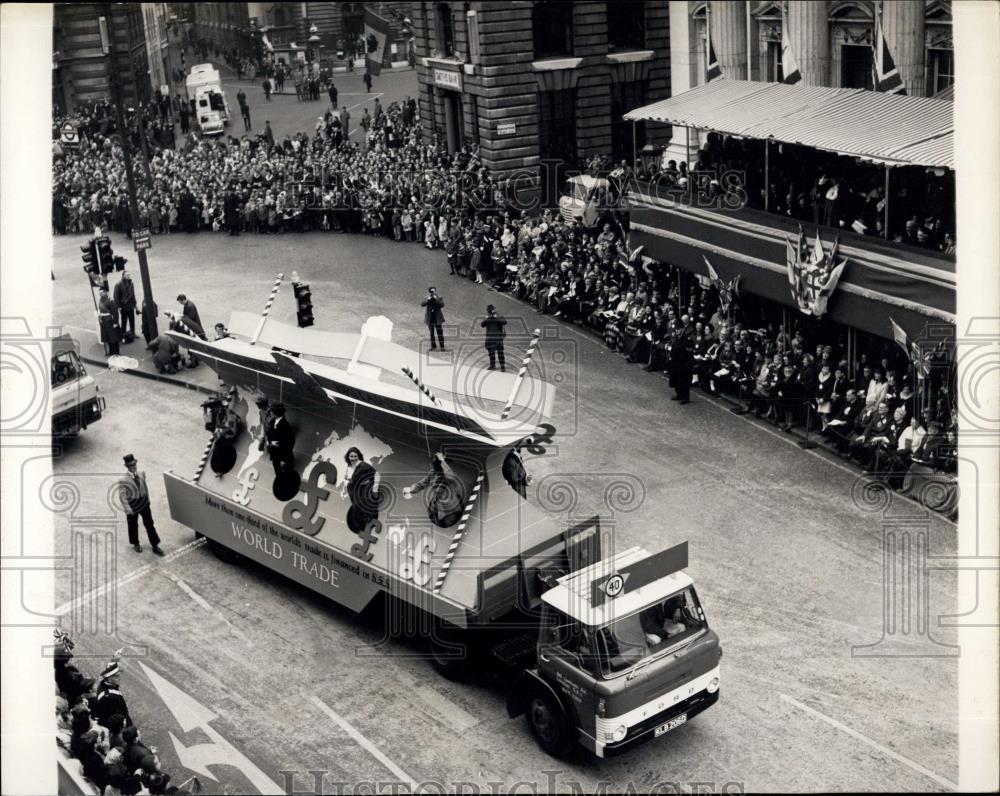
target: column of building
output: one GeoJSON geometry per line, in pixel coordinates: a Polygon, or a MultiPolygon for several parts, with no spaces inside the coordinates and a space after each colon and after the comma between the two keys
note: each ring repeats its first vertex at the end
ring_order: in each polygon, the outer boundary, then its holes
{"type": "Polygon", "coordinates": [[[747,80],[747,8],[744,2],[710,2],[711,41],[724,78],[736,80],[747,80]]]}
{"type": "Polygon", "coordinates": [[[895,64],[904,83],[908,96],[925,96],[925,3],[921,0],[895,0],[881,3],[882,23],[887,43],[895,64]]]}
{"type": "Polygon", "coordinates": [[[792,0],[787,6],[787,14],[785,20],[790,47],[797,60],[802,84],[812,86],[830,86],[830,42],[827,0],[792,0]]]}
{"type": "MultiPolygon", "coordinates": [[[[676,96],[689,90],[699,83],[695,73],[697,69],[699,40],[687,0],[671,0],[668,4],[669,12],[669,36],[671,96],[676,96]]],[[[663,164],[671,160],[678,162],[692,162],[697,149],[697,136],[688,133],[684,127],[672,126],[671,138],[663,155],[663,164]]]]}

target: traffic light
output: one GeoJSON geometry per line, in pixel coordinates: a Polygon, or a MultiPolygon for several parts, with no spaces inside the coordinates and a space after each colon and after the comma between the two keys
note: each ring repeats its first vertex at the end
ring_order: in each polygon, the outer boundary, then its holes
{"type": "Polygon", "coordinates": [[[103,236],[96,240],[96,245],[101,274],[108,274],[114,270],[114,258],[110,238],[103,236]]]}
{"type": "Polygon", "coordinates": [[[82,254],[83,267],[86,272],[96,274],[99,270],[97,265],[96,254],[95,240],[91,239],[88,243],[80,247],[82,254]]]}
{"type": "Polygon", "coordinates": [[[299,328],[305,328],[314,324],[313,311],[311,299],[311,291],[307,283],[297,282],[293,286],[294,294],[297,305],[297,319],[299,328]]]}

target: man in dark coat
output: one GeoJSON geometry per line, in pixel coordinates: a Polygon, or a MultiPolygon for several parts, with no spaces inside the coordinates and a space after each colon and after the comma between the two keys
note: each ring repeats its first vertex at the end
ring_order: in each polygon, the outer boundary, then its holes
{"type": "Polygon", "coordinates": [[[675,394],[672,399],[679,401],[682,405],[690,402],[690,389],[693,373],[694,330],[689,315],[683,315],[681,321],[682,325],[677,331],[672,342],[670,355],[671,381],[675,394]]]}
{"type": "Polygon", "coordinates": [[[497,315],[494,305],[490,304],[487,308],[487,317],[481,322],[481,326],[486,330],[485,346],[489,357],[489,370],[495,370],[496,362],[498,358],[501,371],[505,371],[505,364],[504,343],[506,319],[497,315]]]}
{"type": "Polygon", "coordinates": [[[328,95],[333,109],[337,109],[338,105],[338,91],[335,85],[331,82],[330,86],[328,90],[328,95]]]}
{"type": "MultiPolygon", "coordinates": [[[[187,321],[192,321],[200,330],[204,329],[196,305],[191,301],[182,293],[177,296],[177,301],[180,305],[182,310],[182,320],[187,321]]],[[[204,332],[202,331],[202,337],[204,336],[204,332]]]]}
{"type": "Polygon", "coordinates": [[[165,555],[159,546],[160,540],[156,531],[151,511],[150,498],[145,472],[137,470],[137,461],[132,454],[128,454],[123,458],[128,472],[119,482],[123,498],[123,503],[127,509],[126,517],[129,543],[137,553],[142,553],[142,548],[138,539],[138,520],[141,516],[153,552],[159,556],[165,555]]]}
{"type": "Polygon", "coordinates": [[[271,459],[276,475],[294,469],[294,454],[295,432],[285,416],[285,407],[283,403],[276,403],[270,407],[270,415],[265,430],[265,439],[268,453],[271,459]]]}
{"type": "Polygon", "coordinates": [[[114,301],[117,305],[120,313],[120,325],[126,344],[135,339],[135,328],[136,298],[134,285],[128,272],[124,271],[120,280],[116,285],[113,293],[114,301]]]}
{"type": "Polygon", "coordinates": [[[224,220],[230,236],[238,236],[240,231],[239,228],[239,198],[231,185],[224,197],[224,220]]]}
{"type": "Polygon", "coordinates": [[[435,286],[431,286],[425,299],[421,302],[421,306],[425,308],[424,321],[429,330],[431,341],[431,350],[437,350],[439,341],[441,351],[445,350],[443,338],[443,324],[445,319],[442,310],[444,304],[443,299],[437,294],[435,286]],[[437,343],[435,339],[435,331],[437,335],[437,343]]]}

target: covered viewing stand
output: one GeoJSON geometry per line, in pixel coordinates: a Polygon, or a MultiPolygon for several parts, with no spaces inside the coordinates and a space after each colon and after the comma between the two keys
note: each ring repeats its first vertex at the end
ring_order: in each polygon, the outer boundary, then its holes
{"type": "MultiPolygon", "coordinates": [[[[862,90],[718,79],[671,98],[629,111],[624,120],[655,122],[765,141],[764,186],[769,185],[769,142],[792,144],[875,163],[885,167],[885,216],[890,212],[890,172],[893,167],[913,166],[953,171],[953,103],[945,100],[892,95],[862,90]]],[[[662,194],[654,176],[652,183],[634,185],[630,197],[633,245],[643,244],[648,255],[705,276],[702,256],[708,257],[724,280],[742,274],[744,290],[794,307],[787,280],[785,238],[798,235],[798,221],[748,208],[704,207],[668,191],[662,194]]],[[[819,228],[827,250],[837,235],[841,236],[838,256],[850,260],[827,314],[831,320],[891,339],[890,316],[914,337],[928,324],[955,323],[955,260],[932,251],[854,233],[848,228],[819,228]]],[[[817,227],[803,221],[804,230],[811,243],[817,227]]]]}

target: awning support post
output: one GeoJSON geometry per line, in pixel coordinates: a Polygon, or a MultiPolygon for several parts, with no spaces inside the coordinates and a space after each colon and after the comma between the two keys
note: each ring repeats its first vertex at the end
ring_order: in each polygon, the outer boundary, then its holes
{"type": "Polygon", "coordinates": [[[884,205],[883,230],[883,237],[887,240],[889,240],[889,205],[890,167],[887,163],[885,169],[884,205]]]}
{"type": "Polygon", "coordinates": [[[765,164],[764,187],[764,209],[767,213],[769,209],[769,140],[765,138],[765,164]]]}
{"type": "Polygon", "coordinates": [[[632,162],[630,165],[633,170],[636,168],[637,154],[637,144],[636,139],[637,129],[637,125],[636,121],[632,121],[632,162]]]}

